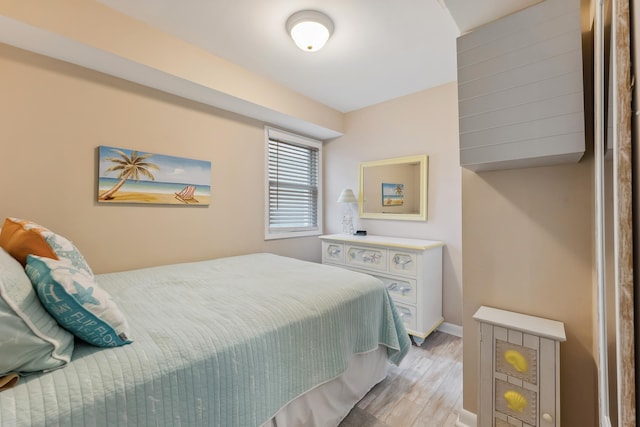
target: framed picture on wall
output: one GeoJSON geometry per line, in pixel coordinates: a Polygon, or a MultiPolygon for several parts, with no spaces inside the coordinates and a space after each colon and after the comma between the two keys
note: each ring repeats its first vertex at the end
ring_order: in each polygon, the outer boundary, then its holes
{"type": "Polygon", "coordinates": [[[97,198],[99,203],[123,203],[164,204],[198,206],[208,206],[210,201],[211,162],[146,152],[135,150],[105,146],[98,146],[99,157],[98,166],[98,185],[97,198]]]}
{"type": "Polygon", "coordinates": [[[402,206],[404,202],[404,184],[398,183],[382,183],[382,206],[402,206]]]}

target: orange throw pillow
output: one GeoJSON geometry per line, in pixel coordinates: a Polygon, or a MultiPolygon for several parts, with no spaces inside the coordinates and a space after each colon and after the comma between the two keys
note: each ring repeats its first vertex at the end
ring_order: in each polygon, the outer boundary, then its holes
{"type": "Polygon", "coordinates": [[[6,218],[4,223],[0,231],[0,245],[24,267],[26,264],[27,255],[31,254],[58,260],[59,258],[49,244],[42,235],[43,231],[50,231],[45,228],[29,221],[24,221],[13,218],[6,218]]]}

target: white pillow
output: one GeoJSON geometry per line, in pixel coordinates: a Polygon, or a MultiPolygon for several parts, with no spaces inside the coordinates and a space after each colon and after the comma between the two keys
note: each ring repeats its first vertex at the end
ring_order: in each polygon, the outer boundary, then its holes
{"type": "Polygon", "coordinates": [[[19,262],[0,247],[0,376],[13,372],[22,374],[35,372],[52,370],[63,366],[71,360],[74,344],[73,335],[60,327],[54,318],[49,315],[42,306],[30,281],[19,262]]]}

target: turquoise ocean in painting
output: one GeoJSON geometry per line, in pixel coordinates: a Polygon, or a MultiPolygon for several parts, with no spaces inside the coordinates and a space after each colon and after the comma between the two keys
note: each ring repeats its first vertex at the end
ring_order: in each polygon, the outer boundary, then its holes
{"type": "MultiPolygon", "coordinates": [[[[171,194],[179,192],[187,185],[192,185],[196,187],[195,194],[197,196],[210,196],[210,186],[185,183],[162,182],[142,180],[138,181],[132,180],[127,180],[125,184],[121,187],[120,191],[125,192],[137,192],[150,193],[171,194]]],[[[100,192],[108,190],[118,183],[121,179],[113,178],[100,177],[98,184],[100,192]]]]}

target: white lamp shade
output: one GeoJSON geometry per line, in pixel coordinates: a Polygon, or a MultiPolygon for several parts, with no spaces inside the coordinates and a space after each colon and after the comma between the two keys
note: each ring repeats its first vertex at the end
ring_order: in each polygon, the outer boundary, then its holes
{"type": "Polygon", "coordinates": [[[350,189],[344,189],[341,193],[337,201],[339,203],[357,203],[357,200],[352,190],[350,189]]]}
{"type": "Polygon", "coordinates": [[[329,17],[318,11],[306,10],[295,13],[287,20],[286,27],[290,35],[298,47],[303,50],[309,52],[314,52],[320,49],[325,45],[333,31],[333,23],[329,17]]]}

